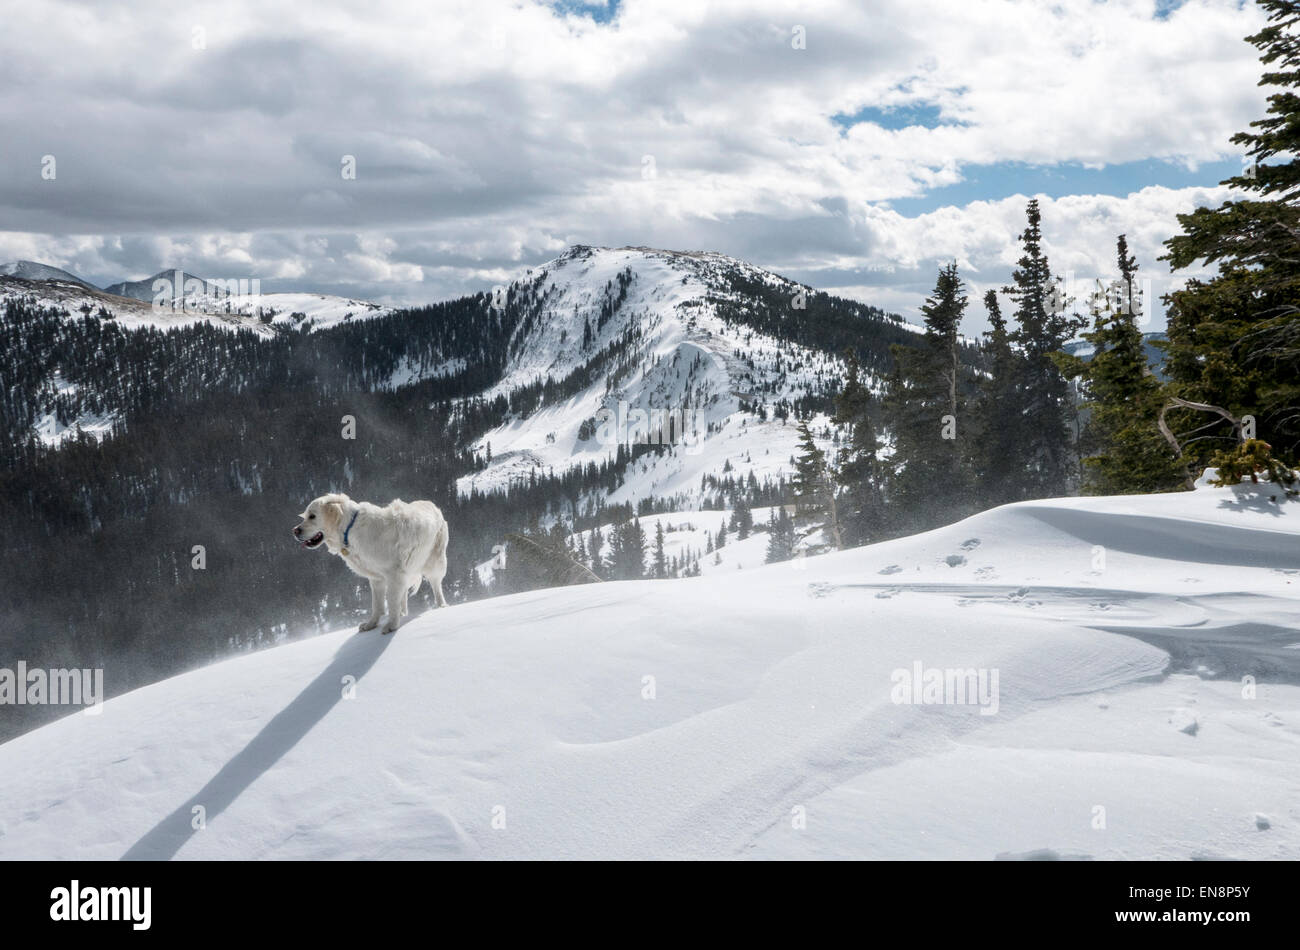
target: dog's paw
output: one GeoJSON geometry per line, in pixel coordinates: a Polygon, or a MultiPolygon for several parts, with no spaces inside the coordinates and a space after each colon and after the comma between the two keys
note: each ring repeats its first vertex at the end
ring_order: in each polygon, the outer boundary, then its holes
{"type": "Polygon", "coordinates": [[[387,635],[395,632],[398,627],[398,625],[394,623],[386,623],[381,631],[381,635],[387,635]]]}
{"type": "Polygon", "coordinates": [[[378,619],[370,619],[361,623],[358,631],[363,632],[371,630],[378,626],[378,619]]]}

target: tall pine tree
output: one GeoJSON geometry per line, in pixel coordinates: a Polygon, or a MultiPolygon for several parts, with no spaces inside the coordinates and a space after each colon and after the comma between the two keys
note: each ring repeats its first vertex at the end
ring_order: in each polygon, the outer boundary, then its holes
{"type": "Polygon", "coordinates": [[[799,422],[799,454],[795,462],[795,471],[792,483],[797,518],[811,524],[823,526],[828,541],[835,548],[844,547],[839,523],[835,485],[823,450],[818,447],[806,420],[799,422]]]}
{"type": "Polygon", "coordinates": [[[995,291],[989,289],[983,298],[991,329],[983,335],[981,347],[986,374],[979,380],[972,421],[972,468],[975,481],[978,486],[977,499],[982,507],[992,507],[1018,500],[1023,490],[1021,479],[1023,449],[1020,432],[1023,419],[1018,385],[1022,375],[1019,365],[1020,356],[1011,343],[1010,334],[995,291]]]}
{"type": "Polygon", "coordinates": [[[921,308],[926,330],[921,347],[894,346],[895,365],[882,400],[888,426],[894,440],[894,451],[890,459],[890,503],[898,507],[906,529],[916,530],[947,523],[971,513],[966,404],[972,384],[961,363],[959,327],[968,302],[955,262],[940,268],[934,291],[921,308]]]}
{"type": "Polygon", "coordinates": [[[1040,211],[1037,199],[1031,199],[1027,208],[1027,226],[1021,236],[1023,253],[1012,276],[1014,283],[1003,290],[1014,301],[1016,328],[1008,338],[1018,349],[1016,398],[1019,417],[1018,436],[1014,444],[1020,485],[1019,498],[1037,498],[1068,494],[1076,485],[1076,459],[1072,423],[1073,410],[1071,389],[1054,358],[1088,321],[1068,313],[1072,303],[1053,281],[1043,243],[1040,211]]]}
{"type": "Polygon", "coordinates": [[[884,467],[878,456],[879,448],[874,417],[875,399],[861,378],[861,368],[856,352],[850,348],[845,353],[847,372],[845,383],[836,397],[833,421],[847,429],[845,441],[837,453],[835,479],[841,489],[840,518],[845,544],[852,546],[882,539],[889,535],[889,527],[885,521],[886,510],[884,502],[884,467]]]}
{"type": "Polygon", "coordinates": [[[1266,117],[1251,123],[1252,131],[1236,133],[1231,141],[1244,148],[1252,163],[1240,174],[1223,181],[1241,194],[1214,209],[1204,208],[1179,216],[1182,233],[1166,242],[1168,261],[1175,272],[1200,263],[1219,266],[1217,275],[1206,281],[1194,280],[1169,296],[1166,361],[1171,397],[1224,409],[1233,419],[1179,407],[1170,413],[1170,428],[1181,436],[1196,431],[1196,439],[1182,441],[1186,461],[1193,472],[1207,463],[1214,450],[1230,448],[1251,435],[1242,417],[1253,416],[1257,436],[1272,445],[1274,451],[1294,462],[1300,446],[1300,96],[1294,91],[1300,84],[1300,4],[1291,0],[1258,0],[1267,17],[1266,27],[1246,40],[1259,49],[1266,68],[1259,84],[1271,88],[1266,117]]]}
{"type": "Polygon", "coordinates": [[[769,536],[766,552],[766,563],[775,563],[788,560],[793,556],[795,544],[795,529],[793,520],[783,506],[778,506],[770,513],[767,527],[769,536]]]}
{"type": "Polygon", "coordinates": [[[610,538],[611,548],[608,567],[609,577],[613,579],[626,580],[641,579],[644,575],[644,567],[646,548],[646,537],[638,519],[633,519],[612,529],[610,538]]]}
{"type": "Polygon", "coordinates": [[[669,571],[665,551],[665,538],[662,520],[656,522],[655,543],[653,561],[653,574],[655,578],[663,579],[669,577],[669,571]]]}
{"type": "Polygon", "coordinates": [[[1080,379],[1085,400],[1082,408],[1088,417],[1079,441],[1085,468],[1083,491],[1088,494],[1120,494],[1159,491],[1177,487],[1181,478],[1176,458],[1160,434],[1156,421],[1163,401],[1163,388],[1147,363],[1143,337],[1137,323],[1139,292],[1136,285],[1137,261],[1129,252],[1125,235],[1116,239],[1120,279],[1093,303],[1094,329],[1083,336],[1094,347],[1090,360],[1063,353],[1057,361],[1067,375],[1080,379]]]}

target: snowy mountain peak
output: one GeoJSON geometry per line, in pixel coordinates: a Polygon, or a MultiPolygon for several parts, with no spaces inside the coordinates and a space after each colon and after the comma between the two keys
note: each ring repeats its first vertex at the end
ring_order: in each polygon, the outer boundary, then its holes
{"type": "MultiPolygon", "coordinates": [[[[177,275],[182,275],[181,282],[185,280],[197,281],[206,291],[212,286],[209,280],[197,277],[182,268],[167,268],[152,276],[133,281],[122,281],[108,285],[103,288],[106,293],[152,303],[156,295],[154,288],[157,281],[177,282],[177,275]]],[[[178,287],[175,295],[179,296],[181,292],[178,287]]]]}
{"type": "MultiPolygon", "coordinates": [[[[829,307],[826,295],[745,262],[714,252],[686,252],[640,247],[597,247],[575,245],[553,260],[525,272],[509,286],[495,288],[491,306],[520,306],[527,312],[515,332],[505,373],[488,396],[505,395],[533,386],[549,387],[553,394],[537,411],[523,413],[488,433],[477,446],[492,452],[491,466],[461,480],[461,490],[500,488],[532,475],[610,460],[620,447],[668,441],[673,448],[638,461],[610,500],[631,502],[643,497],[671,495],[688,504],[705,476],[735,472],[735,478],[786,478],[796,438],[792,406],[813,417],[828,406],[828,394],[843,369],[838,347],[801,345],[796,329],[808,325],[811,303],[829,307]]],[[[838,300],[864,339],[880,326],[896,328],[901,325],[870,307],[838,300]]]]}
{"type": "Polygon", "coordinates": [[[40,281],[48,280],[69,282],[84,286],[91,286],[75,275],[65,270],[46,264],[25,260],[19,260],[0,264],[0,276],[18,278],[23,280],[40,281]]]}

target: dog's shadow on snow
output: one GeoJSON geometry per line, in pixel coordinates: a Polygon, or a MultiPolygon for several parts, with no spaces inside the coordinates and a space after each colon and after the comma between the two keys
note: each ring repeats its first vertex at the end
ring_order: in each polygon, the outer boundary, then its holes
{"type": "Polygon", "coordinates": [[[273,717],[247,745],[218,771],[206,785],[146,833],[122,856],[122,860],[169,860],[207,823],[211,821],[239,797],[253,782],[270,769],[308,733],[343,698],[344,676],[359,681],[378,659],[394,638],[373,632],[354,635],[339,648],[330,664],[287,706],[273,717]]]}

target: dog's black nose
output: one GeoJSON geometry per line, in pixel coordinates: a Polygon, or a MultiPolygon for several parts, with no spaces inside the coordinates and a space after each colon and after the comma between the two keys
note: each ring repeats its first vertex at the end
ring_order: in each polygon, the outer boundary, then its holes
{"type": "Polygon", "coordinates": [[[301,526],[296,526],[293,530],[293,534],[296,536],[300,536],[302,532],[301,526]]]}

